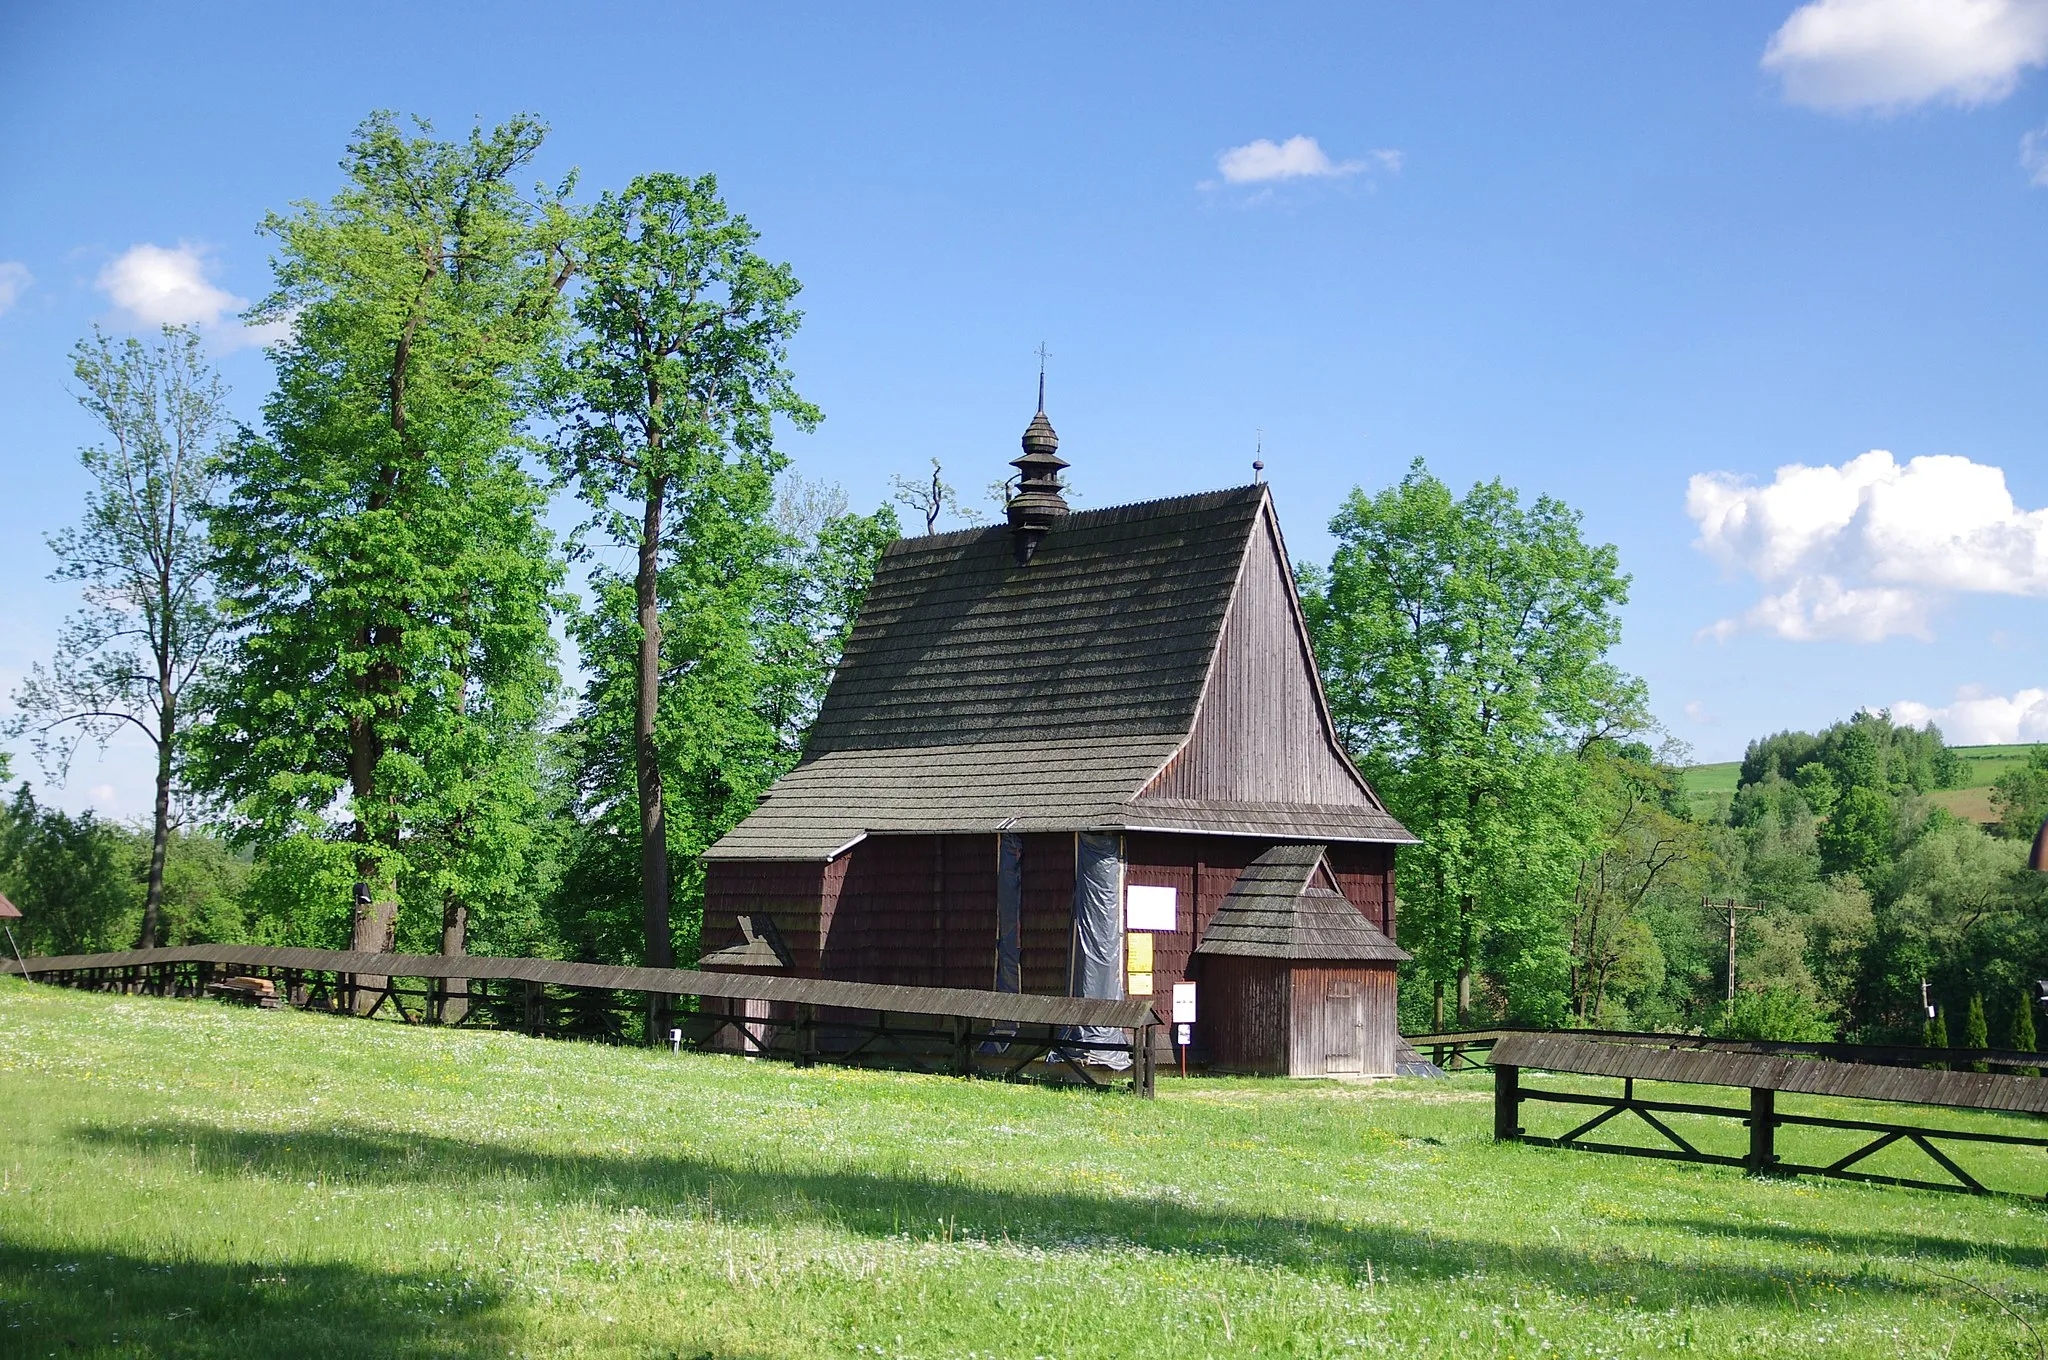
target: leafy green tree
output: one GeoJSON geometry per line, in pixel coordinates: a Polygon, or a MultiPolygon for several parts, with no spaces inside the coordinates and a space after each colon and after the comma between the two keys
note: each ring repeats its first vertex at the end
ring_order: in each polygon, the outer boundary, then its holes
{"type": "MultiPolygon", "coordinates": [[[[352,946],[382,950],[399,938],[399,886],[441,909],[441,947],[461,950],[468,908],[517,887],[536,772],[532,731],[545,715],[554,678],[549,612],[563,570],[541,521],[546,496],[524,466],[519,428],[540,357],[558,333],[572,221],[557,191],[524,198],[514,180],[535,157],[545,130],[524,117],[456,143],[436,140],[424,122],[412,136],[381,112],[358,127],[336,196],[266,220],[277,245],[275,289],[253,312],[258,320],[290,323],[262,433],[239,440],[223,462],[229,493],[208,518],[223,595],[238,631],[198,750],[207,783],[230,803],[239,833],[270,848],[322,834],[331,809],[344,809],[356,877],[371,901],[353,917],[352,946]]],[[[430,942],[429,926],[407,917],[407,943],[430,942]]]]}
{"type": "Polygon", "coordinates": [[[1840,787],[1829,768],[1819,761],[1813,761],[1799,767],[1792,779],[1816,817],[1824,818],[1830,815],[1840,797],[1840,787]]]}
{"type": "MultiPolygon", "coordinates": [[[[666,676],[657,721],[672,899],[671,941],[680,958],[693,957],[699,937],[703,850],[753,808],[770,783],[795,763],[884,544],[895,537],[895,519],[886,508],[872,516],[848,515],[841,500],[805,511],[777,510],[764,481],[734,476],[721,496],[698,495],[658,580],[666,676]]],[[[592,572],[593,603],[571,625],[591,675],[570,730],[581,828],[565,868],[554,928],[576,957],[618,962],[640,957],[645,943],[636,906],[641,900],[632,744],[636,593],[624,576],[599,569],[592,572]]]]}
{"type": "Polygon", "coordinates": [[[74,817],[60,810],[39,806],[24,782],[7,808],[0,845],[0,888],[24,914],[18,929],[20,946],[27,952],[47,955],[100,952],[122,948],[132,939],[141,904],[120,831],[86,812],[74,817]]]}
{"type": "MultiPolygon", "coordinates": [[[[1934,1049],[1947,1049],[1950,1044],[1945,1011],[1936,1006],[1935,1014],[1926,1021],[1923,1030],[1923,1047],[1934,1049]]],[[[1945,1064],[1937,1064],[1936,1066],[1945,1068],[1945,1064]]]]}
{"type": "Polygon", "coordinates": [[[65,624],[50,668],[36,665],[14,696],[19,711],[9,730],[33,733],[46,772],[61,783],[79,737],[92,736],[103,748],[116,731],[131,727],[154,746],[156,763],[151,845],[138,944],[145,949],[158,944],[182,733],[190,723],[187,696],[218,651],[221,623],[207,567],[202,513],[213,488],[215,440],[225,418],[225,388],[204,359],[194,330],[169,327],[149,346],[132,337],[118,346],[99,331],[72,351],[80,402],[106,437],[80,455],[90,479],[83,521],[47,540],[60,563],[53,579],[80,583],[85,606],[65,624]]]}
{"type": "MultiPolygon", "coordinates": [[[[250,861],[223,838],[202,832],[178,830],[171,835],[165,857],[161,917],[161,941],[168,945],[247,942],[242,897],[251,869],[250,861]]],[[[133,848],[146,857],[150,849],[148,839],[136,838],[133,848]]]]}
{"type": "Polygon", "coordinates": [[[2048,818],[2048,745],[2037,745],[2030,750],[2024,763],[2003,773],[1992,785],[1991,801],[1999,814],[1999,834],[2011,839],[2031,841],[2048,818]]]}
{"type": "Polygon", "coordinates": [[[269,841],[257,856],[239,898],[248,942],[261,945],[343,949],[350,947],[353,931],[351,900],[353,883],[357,880],[357,850],[349,840],[336,838],[320,827],[269,841]]]}
{"type": "MultiPolygon", "coordinates": [[[[1990,1047],[1989,1032],[1981,995],[1973,992],[1970,997],[1964,1021],[1962,1046],[1971,1049],[1984,1049],[1990,1047]]],[[[1981,1061],[1971,1063],[1970,1068],[1974,1071],[1988,1071],[1987,1065],[1981,1061]]]]}
{"type": "Polygon", "coordinates": [[[2033,1011],[2035,1003],[2030,991],[2023,991],[2013,1012],[2008,1032],[2007,1047],[2018,1052],[2037,1052],[2038,1046],[2033,1011]]]}
{"type": "MultiPolygon", "coordinates": [[[[793,304],[800,287],[791,269],[756,253],[757,231],[719,198],[715,178],[659,174],[637,177],[621,192],[604,194],[583,227],[581,285],[573,304],[579,333],[553,381],[562,427],[556,459],[591,511],[587,529],[635,550],[630,580],[602,572],[592,585],[598,601],[577,635],[595,677],[586,695],[587,732],[619,737],[632,762],[638,825],[642,958],[650,967],[672,964],[670,802],[665,768],[678,758],[662,749],[665,678],[693,677],[683,709],[701,712],[698,693],[723,694],[743,665],[711,645],[719,635],[746,628],[747,610],[732,613],[760,575],[752,560],[783,459],[774,446],[777,416],[807,430],[821,417],[794,389],[785,348],[802,317],[793,304]],[[705,574],[713,564],[743,571],[738,581],[705,574]],[[631,715],[624,732],[612,732],[614,709],[631,715]],[[622,648],[631,660],[622,676],[617,663],[622,648]],[[684,629],[671,644],[670,625],[684,629]]],[[[690,760],[686,780],[711,789],[711,805],[753,782],[717,773],[716,761],[690,760]]],[[[691,726],[669,730],[708,757],[747,739],[717,724],[701,738],[691,726]]],[[[710,710],[725,715],[750,711],[750,704],[713,703],[710,710]]]]}
{"type": "Polygon", "coordinates": [[[895,512],[887,505],[866,516],[850,512],[842,489],[821,487],[786,473],[773,515],[780,545],[757,626],[763,667],[762,709],[773,730],[780,763],[786,767],[798,757],[837,666],[883,550],[902,533],[895,512]]]}
{"type": "Polygon", "coordinates": [[[1455,979],[1460,1020],[1472,1013],[1474,975],[1484,963],[1517,1015],[1560,1019],[1569,994],[1569,926],[1580,858],[1599,827],[1581,798],[1586,779],[1580,755],[1597,740],[1641,726],[1641,686],[1607,662],[1628,588],[1612,547],[1586,544],[1575,512],[1546,496],[1529,505],[1496,480],[1457,498],[1418,461],[1399,485],[1371,496],[1355,491],[1330,526],[1339,543],[1328,573],[1304,573],[1304,600],[1333,712],[1344,739],[1397,815],[1423,839],[1404,869],[1405,940],[1436,985],[1455,979]]]}
{"type": "Polygon", "coordinates": [[[1703,855],[1702,828],[1683,815],[1676,772],[1639,743],[1602,743],[1588,752],[1585,800],[1602,814],[1598,832],[1579,863],[1571,935],[1571,1008],[1577,1024],[1611,1027],[1622,1019],[1609,1009],[1612,995],[1636,996],[1662,984],[1664,954],[1642,911],[1656,895],[1696,898],[1703,855]]]}
{"type": "Polygon", "coordinates": [[[1823,871],[1831,873],[1853,873],[1867,883],[1880,882],[1891,863],[1897,826],[1896,813],[1891,799],[1880,791],[1858,783],[1844,793],[1819,834],[1818,845],[1823,871]]]}
{"type": "Polygon", "coordinates": [[[1938,728],[1931,724],[1918,729],[1893,723],[1889,712],[1863,712],[1834,724],[1819,734],[1785,731],[1750,743],[1740,770],[1741,785],[1758,784],[1773,774],[1792,780],[1807,766],[1816,763],[1828,771],[1837,789],[1860,786],[1894,794],[1956,787],[1966,772],[1962,758],[1947,747],[1938,728]]]}

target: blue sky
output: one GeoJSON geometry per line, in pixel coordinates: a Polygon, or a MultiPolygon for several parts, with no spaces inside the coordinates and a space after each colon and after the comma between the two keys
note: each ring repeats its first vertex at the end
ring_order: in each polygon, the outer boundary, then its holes
{"type": "MultiPolygon", "coordinates": [[[[2048,365],[2048,0],[1780,0],[1691,6],[965,7],[7,6],[0,17],[0,691],[48,653],[73,596],[53,582],[42,535],[77,516],[86,425],[68,393],[67,348],[96,321],[120,330],[168,316],[201,320],[246,419],[258,411],[268,367],[232,313],[266,288],[264,212],[331,193],[349,129],[375,107],[428,116],[446,133],[527,110],[553,125],[543,171],[579,168],[588,191],[648,170],[710,171],[806,284],[796,371],[826,423],[787,442],[799,470],[871,505],[936,455],[965,490],[1002,476],[1031,408],[1038,343],[1050,346],[1049,408],[1086,504],[1152,497],[1244,482],[1258,438],[1295,555],[1327,557],[1327,522],[1351,487],[1388,484],[1417,456],[1458,487],[1490,477],[1569,501],[1635,577],[1620,660],[1648,679],[1658,716],[1703,759],[1730,758],[1752,735],[1892,703],[1969,738],[2048,738],[2048,365]]],[[[54,800],[131,817],[147,810],[147,762],[131,747],[83,758],[54,800]]]]}

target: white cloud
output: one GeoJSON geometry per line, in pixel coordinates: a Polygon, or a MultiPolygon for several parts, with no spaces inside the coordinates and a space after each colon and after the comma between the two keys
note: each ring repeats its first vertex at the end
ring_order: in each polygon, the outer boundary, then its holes
{"type": "Polygon", "coordinates": [[[2048,187],[2048,125],[2023,134],[2020,145],[2020,159],[2022,167],[2028,172],[2030,182],[2037,187],[2048,187]]]}
{"type": "Polygon", "coordinates": [[[1690,721],[1704,725],[1714,723],[1715,719],[1702,701],[1692,700],[1685,704],[1683,710],[1685,717],[1690,721]]]}
{"type": "Polygon", "coordinates": [[[2026,69],[2048,63],[2048,0],[1813,0],[1794,11],[1768,42],[1761,66],[1779,76],[1788,100],[1819,109],[1893,111],[1937,101],[1966,107],[2000,100],[2010,93],[2026,69]]]}
{"type": "Polygon", "coordinates": [[[204,248],[183,242],[173,248],[140,242],[103,267],[96,282],[118,308],[115,320],[123,325],[144,329],[167,325],[198,326],[221,349],[279,343],[291,333],[289,320],[245,327],[235,316],[248,306],[248,300],[219,287],[209,278],[213,263],[204,248]]]}
{"type": "Polygon", "coordinates": [[[1783,465],[1767,487],[1721,471],[1692,477],[1685,508],[1700,530],[1695,544],[1724,567],[1777,588],[1738,619],[1723,619],[1705,631],[1721,639],[1745,630],[1767,631],[1791,640],[1834,639],[1869,642],[1896,635],[1931,638],[1930,615],[1946,596],[1959,592],[2048,597],[2048,510],[2024,511],[2015,506],[2000,469],[1955,456],[1916,457],[1902,466],[1880,449],[1835,466],[1783,465]]]}
{"type": "Polygon", "coordinates": [[[2020,690],[2009,696],[1994,695],[1977,686],[1964,686],[1947,706],[1936,707],[1904,699],[1890,706],[1894,719],[1920,727],[1931,721],[1939,724],[1946,740],[1955,745],[2002,744],[2048,741],[2048,689],[2034,688],[2020,690]]]}
{"type": "Polygon", "coordinates": [[[1278,143],[1264,138],[1220,152],[1215,163],[1225,182],[1232,184],[1257,184],[1301,178],[1334,178],[1354,175],[1376,166],[1391,172],[1399,170],[1404,156],[1397,150],[1372,151],[1368,160],[1332,161],[1313,136],[1297,135],[1278,143]]]}
{"type": "Polygon", "coordinates": [[[173,249],[143,242],[134,246],[106,265],[98,276],[98,285],[122,311],[124,321],[143,327],[177,325],[218,326],[225,313],[242,311],[247,302],[208,281],[208,260],[199,248],[183,243],[173,249]]]}
{"type": "Polygon", "coordinates": [[[13,261],[0,261],[0,314],[10,311],[21,295],[33,282],[33,277],[25,264],[13,261]]]}

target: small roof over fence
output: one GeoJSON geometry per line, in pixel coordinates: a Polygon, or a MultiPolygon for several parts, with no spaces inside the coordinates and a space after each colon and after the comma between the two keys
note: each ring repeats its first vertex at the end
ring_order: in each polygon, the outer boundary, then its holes
{"type": "Polygon", "coordinates": [[[1771,1090],[1840,1097],[2048,1115],[2048,1079],[1980,1073],[1932,1071],[1810,1059],[1654,1047],[1640,1043],[1612,1044],[1551,1035],[1516,1033],[1499,1039],[1489,1056],[1493,1066],[1535,1069],[1563,1073],[1771,1090]]]}
{"type": "Polygon", "coordinates": [[[20,919],[22,914],[3,893],[0,893],[0,919],[20,919]]]}
{"type": "MultiPolygon", "coordinates": [[[[38,977],[55,972],[200,962],[233,967],[266,967],[381,977],[511,980],[569,987],[803,1004],[899,1014],[961,1017],[978,1020],[1130,1029],[1160,1023],[1148,999],[1107,1000],[990,992],[969,989],[898,986],[691,970],[623,967],[527,958],[395,954],[247,946],[201,945],[29,959],[28,965],[38,977]]],[[[0,961],[0,974],[25,971],[12,958],[0,961]]]]}

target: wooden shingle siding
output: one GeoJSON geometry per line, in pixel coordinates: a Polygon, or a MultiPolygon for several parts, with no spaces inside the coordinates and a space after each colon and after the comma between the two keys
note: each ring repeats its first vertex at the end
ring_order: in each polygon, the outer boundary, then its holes
{"type": "Polygon", "coordinates": [[[1225,1072],[1286,1073],[1288,1060],[1290,974],[1286,966],[1269,960],[1221,958],[1203,961],[1200,978],[1197,1041],[1206,1051],[1212,1069],[1225,1072]]]}
{"type": "Polygon", "coordinates": [[[1395,916],[1395,856],[1392,846],[1339,843],[1328,845],[1328,863],[1336,879],[1339,890],[1390,939],[1398,940],[1395,916]]]}
{"type": "Polygon", "coordinates": [[[1175,889],[1177,926],[1174,932],[1149,932],[1153,939],[1153,996],[1170,999],[1173,984],[1184,980],[1195,937],[1193,925],[1196,914],[1196,838],[1134,833],[1126,838],[1126,886],[1157,886],[1175,889]]]}
{"type": "Polygon", "coordinates": [[[736,918],[743,913],[770,917],[796,961],[792,971],[798,976],[819,976],[826,879],[840,877],[844,869],[821,864],[735,861],[707,864],[701,948],[705,953],[744,942],[736,918]]]}
{"type": "Polygon", "coordinates": [[[1267,510],[1253,530],[1201,704],[1186,744],[1142,796],[1199,803],[1290,804],[1381,809],[1339,750],[1325,710],[1292,579],[1273,517],[1267,510]]]}

